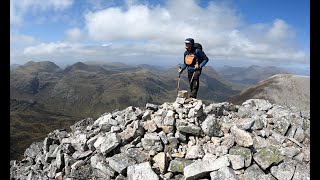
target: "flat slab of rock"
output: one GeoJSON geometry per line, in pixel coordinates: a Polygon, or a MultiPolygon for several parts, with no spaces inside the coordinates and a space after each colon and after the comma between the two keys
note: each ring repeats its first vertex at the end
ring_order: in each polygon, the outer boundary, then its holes
{"type": "Polygon", "coordinates": [[[119,173],[125,175],[127,171],[127,167],[131,166],[132,165],[136,164],[136,161],[132,158],[125,156],[127,155],[121,154],[115,154],[109,161],[109,163],[110,167],[119,173]]]}
{"type": "Polygon", "coordinates": [[[211,172],[215,170],[217,170],[223,167],[228,166],[230,165],[229,160],[227,157],[228,156],[223,156],[213,160],[215,161],[205,160],[206,161],[200,160],[196,161],[193,163],[189,165],[184,168],[184,175],[186,180],[196,180],[203,177],[207,175],[211,172]]]}
{"type": "Polygon", "coordinates": [[[128,167],[128,180],[159,180],[159,178],[155,172],[153,171],[149,162],[146,162],[142,163],[134,165],[128,167]]]}
{"type": "Polygon", "coordinates": [[[273,164],[277,164],[284,159],[279,150],[274,146],[269,146],[267,147],[262,149],[255,154],[254,154],[253,158],[258,165],[264,170],[268,168],[269,166],[273,164]]]}

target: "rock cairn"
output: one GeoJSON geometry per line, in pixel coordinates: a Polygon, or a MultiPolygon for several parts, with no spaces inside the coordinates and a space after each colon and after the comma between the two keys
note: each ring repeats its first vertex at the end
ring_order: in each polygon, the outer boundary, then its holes
{"type": "Polygon", "coordinates": [[[72,131],[68,132],[64,129],[54,130],[41,142],[33,143],[24,153],[25,158],[20,161],[14,160],[10,162],[10,173],[11,179],[38,179],[77,180],[100,179],[133,180],[184,179],[188,180],[205,179],[248,179],[271,180],[275,179],[284,180],[305,180],[310,179],[310,111],[299,111],[296,107],[286,108],[261,99],[250,99],[239,106],[227,102],[204,105],[201,100],[184,98],[178,96],[175,102],[158,105],[147,103],[144,110],[130,106],[123,110],[104,114],[97,119],[87,118],[76,123],[70,127],[72,131]]]}

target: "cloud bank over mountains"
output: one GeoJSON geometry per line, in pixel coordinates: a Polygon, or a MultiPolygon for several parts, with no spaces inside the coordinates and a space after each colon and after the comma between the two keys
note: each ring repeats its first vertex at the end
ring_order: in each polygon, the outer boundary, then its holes
{"type": "Polygon", "coordinates": [[[25,0],[22,4],[12,0],[10,5],[11,13],[11,26],[15,27],[15,31],[11,31],[11,63],[17,63],[26,62],[26,59],[38,60],[65,61],[72,63],[76,61],[99,60],[122,61],[127,60],[147,62],[160,60],[164,63],[174,64],[181,63],[184,46],[183,42],[185,38],[191,37],[202,44],[206,53],[210,59],[238,62],[246,61],[257,64],[261,63],[278,64],[302,64],[308,66],[310,59],[310,53],[305,51],[298,42],[295,28],[282,19],[274,19],[270,22],[258,22],[254,24],[246,23],[242,13],[230,4],[221,2],[211,1],[204,7],[195,1],[185,1],[181,0],[167,1],[162,4],[148,4],[137,1],[126,1],[121,5],[104,7],[100,1],[93,1],[97,4],[83,9],[79,16],[67,25],[59,40],[45,41],[27,34],[20,33],[19,28],[24,25],[23,18],[29,13],[40,15],[49,10],[53,12],[53,16],[65,13],[65,19],[69,19],[71,8],[82,7],[75,1],[50,1],[42,2],[25,0]],[[17,49],[19,45],[24,43],[23,48],[17,49]],[[71,23],[77,21],[79,23],[71,23]]]}

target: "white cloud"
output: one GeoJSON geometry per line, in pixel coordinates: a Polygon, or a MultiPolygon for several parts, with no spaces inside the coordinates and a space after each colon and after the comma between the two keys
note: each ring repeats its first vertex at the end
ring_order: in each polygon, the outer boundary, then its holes
{"type": "MultiPolygon", "coordinates": [[[[102,4],[100,0],[95,0],[97,8],[89,8],[84,11],[85,26],[84,29],[76,28],[66,29],[65,36],[69,42],[59,42],[43,43],[36,46],[26,47],[23,52],[13,57],[18,58],[36,56],[45,59],[60,58],[59,61],[63,58],[68,61],[89,60],[97,60],[132,61],[136,60],[140,62],[170,62],[173,64],[182,63],[182,57],[184,50],[184,39],[188,37],[194,38],[196,42],[200,42],[203,46],[204,50],[210,59],[209,63],[215,63],[216,59],[230,61],[240,61],[249,60],[256,63],[263,62],[268,62],[272,64],[285,63],[309,63],[310,56],[308,52],[301,51],[295,41],[296,35],[294,29],[285,21],[281,19],[276,19],[272,22],[265,22],[257,24],[246,24],[237,11],[226,4],[221,4],[211,0],[208,7],[205,8],[198,6],[195,0],[180,0],[168,1],[165,5],[152,7],[140,4],[136,1],[126,1],[126,7],[112,7],[101,9],[102,4]],[[101,44],[93,45],[79,44],[85,37],[97,42],[101,44]]],[[[67,4],[64,5],[60,4],[60,7],[68,8],[67,4]]],[[[51,2],[51,9],[54,5],[51,2]]]]}
{"type": "Polygon", "coordinates": [[[22,34],[18,34],[12,35],[11,33],[10,38],[10,43],[14,44],[23,45],[29,45],[34,44],[38,42],[34,37],[27,35],[22,34]]]}
{"type": "Polygon", "coordinates": [[[83,53],[90,52],[90,50],[82,47],[84,47],[84,45],[75,43],[61,42],[54,43],[52,42],[50,43],[42,43],[38,45],[28,47],[23,50],[23,54],[28,55],[48,55],[66,53],[83,53]]]}
{"type": "Polygon", "coordinates": [[[77,41],[81,39],[82,37],[83,39],[83,35],[80,29],[78,28],[72,28],[65,31],[65,33],[66,39],[70,41],[77,41]]]}
{"type": "Polygon", "coordinates": [[[295,36],[293,28],[288,25],[284,20],[276,19],[270,24],[246,25],[234,9],[232,9],[224,4],[219,4],[211,1],[206,9],[199,6],[193,1],[175,0],[177,1],[168,1],[167,6],[163,7],[159,6],[152,8],[145,5],[139,5],[128,1],[128,6],[127,10],[115,7],[110,8],[85,14],[86,24],[86,28],[88,32],[88,36],[95,40],[112,42],[123,41],[135,41],[139,42],[135,46],[130,45],[132,52],[142,51],[140,50],[162,54],[166,53],[179,55],[184,50],[178,47],[183,47],[183,40],[188,37],[193,37],[196,41],[201,42],[208,56],[212,58],[224,56],[242,58],[248,58],[266,61],[284,61],[288,60],[301,62],[307,59],[307,55],[295,47],[297,45],[291,41],[295,36]],[[142,46],[141,42],[145,42],[142,46]]]}
{"type": "Polygon", "coordinates": [[[292,30],[286,22],[280,19],[276,19],[272,25],[272,26],[267,33],[267,37],[273,40],[276,40],[281,41],[281,40],[289,38],[294,36],[294,32],[292,30]]]}
{"type": "Polygon", "coordinates": [[[22,23],[23,21],[23,16],[28,12],[37,13],[46,11],[50,9],[57,11],[63,10],[69,7],[73,4],[73,0],[44,0],[46,1],[40,0],[10,0],[10,24],[18,25],[22,23]]]}

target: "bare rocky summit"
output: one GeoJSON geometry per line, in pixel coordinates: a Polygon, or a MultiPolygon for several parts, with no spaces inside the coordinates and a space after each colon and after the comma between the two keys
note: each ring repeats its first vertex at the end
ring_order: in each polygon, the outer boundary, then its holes
{"type": "Polygon", "coordinates": [[[144,110],[130,106],[120,111],[108,112],[95,119],[87,118],[77,122],[71,128],[71,132],[61,129],[57,129],[52,132],[41,142],[33,143],[24,153],[25,158],[21,161],[14,160],[10,162],[10,171],[11,179],[59,179],[63,180],[96,179],[136,180],[181,179],[191,180],[202,179],[237,179],[241,180],[254,179],[277,179],[281,180],[290,179],[310,179],[310,111],[302,111],[295,107],[286,107],[271,103],[267,100],[259,99],[250,99],[238,106],[227,102],[204,105],[201,100],[177,97],[176,102],[159,105],[147,103],[144,110]]]}
{"type": "Polygon", "coordinates": [[[239,94],[232,97],[230,101],[235,104],[240,104],[249,99],[265,99],[270,101],[270,103],[276,104],[289,107],[294,106],[302,110],[310,110],[310,76],[306,76],[289,74],[277,74],[259,82],[257,85],[251,86],[239,94]]]}

